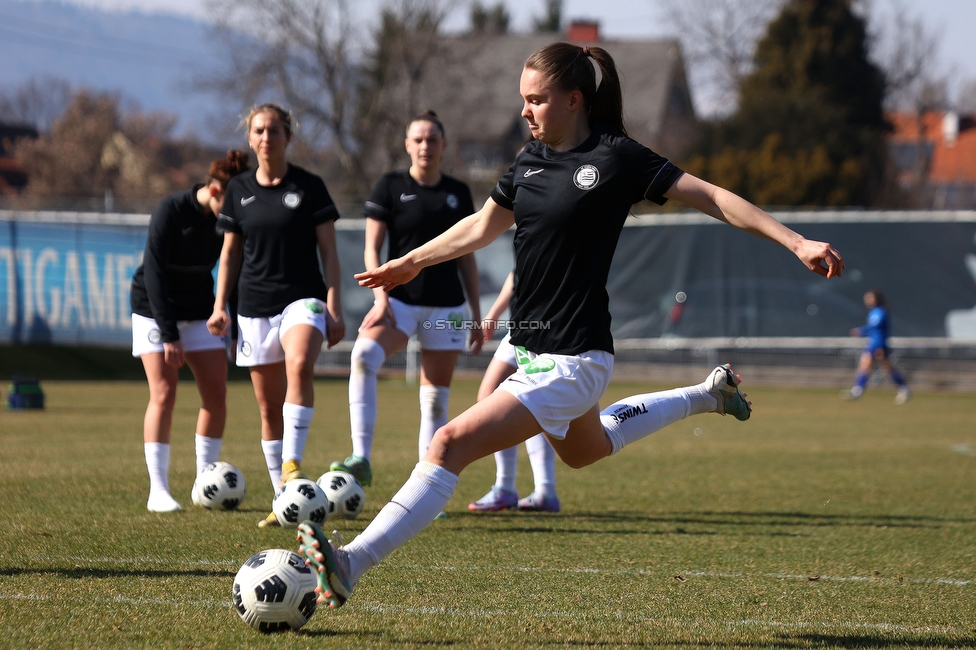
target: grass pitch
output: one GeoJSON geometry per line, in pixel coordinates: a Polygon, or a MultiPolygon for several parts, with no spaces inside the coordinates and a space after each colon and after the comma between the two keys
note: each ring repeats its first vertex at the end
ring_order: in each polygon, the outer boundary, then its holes
{"type": "MultiPolygon", "coordinates": [[[[346,607],[334,612],[321,608],[302,631],[269,638],[246,628],[230,605],[233,576],[249,555],[266,548],[295,548],[293,533],[254,525],[268,512],[272,493],[258,442],[258,411],[248,382],[230,385],[230,414],[222,458],[243,469],[249,492],[240,512],[213,512],[191,507],[189,494],[194,472],[192,432],[199,402],[192,384],[180,384],[169,483],[186,512],[156,515],[145,510],[148,485],[140,435],[148,389],[143,382],[45,382],[48,408],[43,412],[0,412],[0,646],[17,648],[456,647],[654,647],[803,648],[976,647],[976,406],[972,394],[918,393],[905,407],[892,406],[893,391],[873,391],[857,402],[840,402],[835,391],[749,389],[756,411],[747,424],[712,415],[691,417],[583,471],[558,467],[562,514],[470,514],[465,506],[488,490],[495,471],[490,458],[466,470],[445,519],[436,522],[364,578],[346,607]]],[[[400,487],[417,460],[417,388],[388,379],[381,383],[373,487],[367,489],[367,507],[358,520],[328,522],[350,540],[400,487]]],[[[313,478],[349,452],[345,381],[318,381],[316,414],[304,464],[313,478]]],[[[477,382],[457,381],[452,394],[452,414],[473,402],[477,382]]],[[[655,386],[614,384],[602,403],[655,386]]],[[[531,474],[523,450],[518,484],[523,495],[531,491],[531,474]]]]}

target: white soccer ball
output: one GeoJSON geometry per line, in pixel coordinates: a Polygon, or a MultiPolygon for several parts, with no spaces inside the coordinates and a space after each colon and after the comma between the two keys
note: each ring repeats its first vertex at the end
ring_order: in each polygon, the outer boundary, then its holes
{"type": "Polygon", "coordinates": [[[192,503],[211,509],[233,510],[237,508],[244,499],[246,492],[246,483],[243,473],[237,468],[229,463],[218,461],[207,466],[207,468],[197,476],[192,489],[192,503]]]}
{"type": "Polygon", "coordinates": [[[235,576],[232,594],[234,607],[244,622],[260,632],[269,633],[300,629],[315,613],[317,602],[317,580],[314,572],[299,554],[286,549],[270,549],[259,552],[246,561],[235,576]]]}
{"type": "Polygon", "coordinates": [[[327,497],[334,507],[333,512],[349,519],[353,519],[362,511],[366,497],[363,486],[352,474],[341,471],[329,471],[318,479],[317,483],[324,491],[327,497]]]}
{"type": "Polygon", "coordinates": [[[272,510],[281,526],[285,528],[297,528],[298,524],[306,520],[310,520],[320,525],[325,522],[333,510],[333,506],[322,489],[315,482],[308,479],[294,479],[279,488],[272,503],[272,510]]]}

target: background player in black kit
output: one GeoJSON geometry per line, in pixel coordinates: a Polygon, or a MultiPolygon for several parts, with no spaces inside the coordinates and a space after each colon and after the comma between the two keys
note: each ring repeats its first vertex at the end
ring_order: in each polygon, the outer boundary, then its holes
{"type": "MultiPolygon", "coordinates": [[[[484,341],[480,329],[455,329],[455,322],[467,319],[480,324],[478,272],[473,252],[422,270],[415,279],[389,292],[374,290],[374,305],[363,319],[351,357],[349,393],[352,453],[344,462],[332,462],[331,469],[351,472],[366,486],[373,480],[370,460],[377,409],[377,372],[387,357],[405,348],[410,336],[418,335],[421,351],[419,458],[423,458],[435,431],[447,421],[450,385],[458,354],[468,345],[476,354],[484,341]],[[471,313],[466,315],[465,296],[471,313]]],[[[464,183],[440,172],[446,141],[443,126],[433,111],[427,111],[409,122],[404,146],[411,158],[410,169],[390,172],[380,178],[365,205],[366,229],[364,259],[366,269],[379,267],[384,241],[389,234],[389,258],[399,257],[438,236],[474,210],[470,190],[464,183]]]]}
{"type": "MultiPolygon", "coordinates": [[[[262,419],[262,444],[273,486],[303,476],[300,466],[314,409],[313,368],[324,339],[332,346],[343,338],[345,329],[341,309],[340,278],[334,223],[339,215],[322,179],[286,161],[285,153],[292,134],[292,115],[273,103],[253,107],[245,121],[248,143],[257,155],[258,169],[235,178],[229,185],[219,219],[226,232],[220,262],[216,295],[208,325],[213,334],[225,333],[231,323],[226,308],[229,293],[237,283],[239,334],[236,365],[249,368],[262,419]]],[[[272,512],[260,525],[278,524],[272,512]]]]}
{"type": "Polygon", "coordinates": [[[584,467],[691,414],[715,412],[748,420],[751,410],[728,364],[714,369],[702,384],[626,398],[601,412],[598,401],[609,382],[614,362],[606,284],[613,252],[631,205],[645,198],[660,204],[673,197],[715,218],[789,248],[811,270],[828,278],[839,276],[844,266],[840,254],[827,243],[807,240],[744,199],[684,172],[625,135],[619,82],[613,61],[605,50],[555,42],[533,53],[525,63],[520,82],[524,116],[536,141],[527,145],[481,210],[436,239],[398,259],[356,276],[364,287],[391,289],[412,279],[421,268],[479,249],[515,224],[516,271],[514,327],[510,332],[519,357],[519,369],[492,393],[438,430],[427,454],[398,493],[351,543],[337,549],[311,521],[299,525],[300,549],[319,574],[323,600],[335,607],[343,604],[362,575],[426,527],[444,507],[456,488],[459,473],[473,461],[544,431],[560,458],[572,467],[584,467]]]}
{"type": "Polygon", "coordinates": [[[219,457],[226,418],[226,386],[227,364],[224,340],[207,331],[206,320],[210,314],[214,297],[212,270],[220,254],[223,237],[217,230],[216,218],[224,198],[226,185],[232,177],[247,169],[247,154],[233,149],[225,158],[211,162],[207,183],[169,196],[158,205],[151,216],[143,263],[135,272],[131,286],[133,356],[141,357],[151,391],[144,421],[144,441],[146,461],[150,477],[150,492],[147,509],[158,512],[176,511],[182,509],[169,492],[168,475],[172,418],[176,395],[179,369],[185,362],[192,370],[201,400],[195,435],[196,468],[198,474],[219,457]]]}

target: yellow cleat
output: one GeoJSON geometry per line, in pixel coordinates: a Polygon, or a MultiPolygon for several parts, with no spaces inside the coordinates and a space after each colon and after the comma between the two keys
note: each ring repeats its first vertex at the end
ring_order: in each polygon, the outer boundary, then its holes
{"type": "Polygon", "coordinates": [[[258,527],[261,528],[277,526],[281,526],[277,519],[276,515],[272,512],[265,519],[258,521],[258,527]]]}

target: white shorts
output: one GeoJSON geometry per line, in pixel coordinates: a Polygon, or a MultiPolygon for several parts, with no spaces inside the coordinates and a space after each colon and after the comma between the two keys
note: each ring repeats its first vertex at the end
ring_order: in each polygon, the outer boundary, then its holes
{"type": "Polygon", "coordinates": [[[510,340],[510,333],[507,333],[505,337],[500,341],[493,356],[493,359],[498,360],[512,367],[517,367],[518,366],[515,349],[510,340]]]}
{"type": "MultiPolygon", "coordinates": [[[[207,328],[207,320],[197,320],[193,321],[178,321],[177,326],[184,353],[216,349],[225,349],[225,342],[223,338],[212,335],[207,328]]],[[[132,329],[132,356],[137,357],[150,353],[163,353],[164,349],[160,331],[155,320],[133,313],[131,317],[132,329]]]]}
{"type": "Polygon", "coordinates": [[[239,333],[237,345],[236,366],[247,367],[279,363],[285,361],[285,355],[280,338],[290,329],[296,325],[305,324],[313,326],[325,336],[327,327],[325,313],[326,303],[313,297],[296,301],[286,306],[281,314],[271,317],[250,317],[238,316],[239,333]]]}
{"type": "Polygon", "coordinates": [[[469,332],[463,328],[462,322],[469,318],[465,303],[455,307],[440,307],[411,305],[390,296],[389,301],[391,311],[396,321],[396,328],[408,336],[416,334],[422,350],[439,351],[465,351],[469,332]]]}
{"type": "Polygon", "coordinates": [[[545,433],[559,439],[565,438],[570,423],[584,414],[593,406],[597,404],[610,383],[614,362],[614,356],[607,351],[593,350],[574,356],[551,354],[535,354],[516,347],[518,370],[504,381],[499,387],[517,398],[533,415],[545,433]]]}

